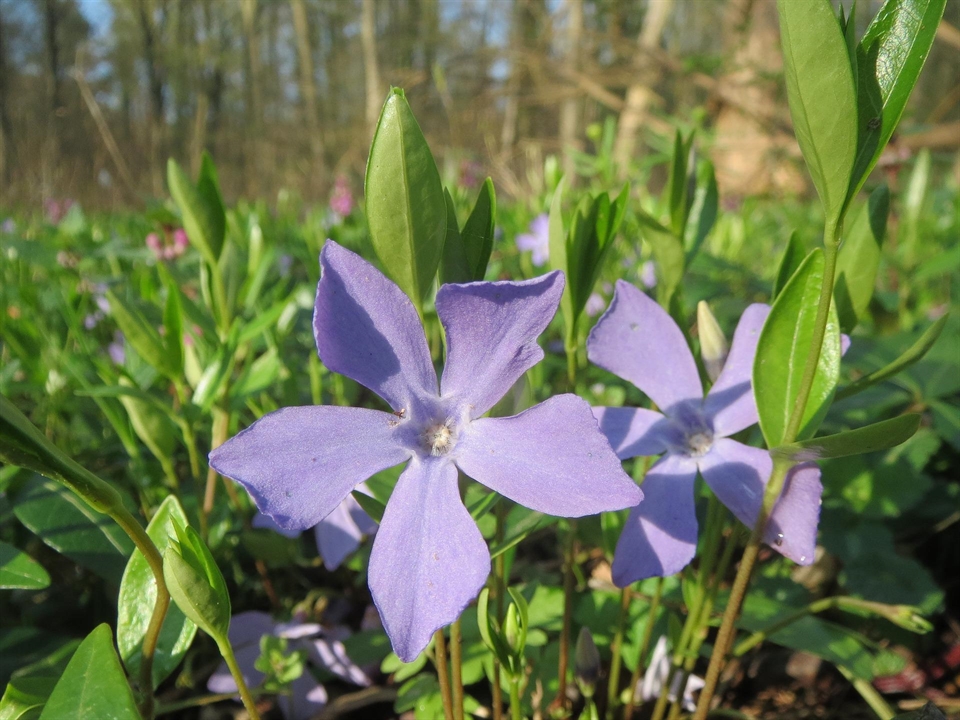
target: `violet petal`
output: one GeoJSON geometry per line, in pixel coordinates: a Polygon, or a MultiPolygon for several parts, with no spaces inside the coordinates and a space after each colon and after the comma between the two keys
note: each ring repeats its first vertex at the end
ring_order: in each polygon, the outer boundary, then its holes
{"type": "Polygon", "coordinates": [[[770,310],[769,306],[757,303],[746,308],[736,328],[730,350],[722,371],[703,403],[705,414],[711,418],[715,434],[721,437],[727,437],[758,422],[758,414],[752,386],[752,372],[759,336],[770,310]]]}
{"type": "Polygon", "coordinates": [[[412,302],[394,283],[361,257],[328,239],[320,255],[322,275],[318,287],[313,324],[320,358],[329,369],[352,378],[382,397],[394,411],[409,409],[418,397],[437,394],[437,379],[421,323],[412,302]]]}
{"type": "Polygon", "coordinates": [[[355,523],[347,505],[352,498],[349,494],[335,509],[315,526],[314,530],[317,547],[326,568],[332,571],[339,567],[344,560],[358,548],[363,534],[355,523]]]}
{"type": "Polygon", "coordinates": [[[617,280],[615,294],[610,306],[591,331],[587,342],[588,356],[593,363],[631,382],[655,402],[660,409],[668,413],[671,407],[686,400],[702,401],[703,392],[697,368],[690,350],[682,333],[674,321],[657,303],[635,287],[622,280],[617,280]]]}
{"type": "Polygon", "coordinates": [[[358,686],[367,687],[373,683],[365,672],[350,659],[342,642],[335,639],[321,638],[310,642],[310,654],[315,663],[342,678],[358,686]]]}
{"type": "Polygon", "coordinates": [[[519,282],[483,282],[443,285],[437,293],[436,302],[437,313],[446,330],[447,358],[441,381],[441,396],[456,397],[472,406],[470,416],[475,419],[487,412],[510,388],[523,373],[542,359],[544,354],[536,339],[546,329],[556,312],[564,286],[564,276],[556,271],[531,280],[519,282]]]}
{"type": "Polygon", "coordinates": [[[319,684],[308,668],[304,667],[301,675],[290,683],[289,690],[289,695],[280,695],[277,699],[277,703],[286,720],[309,720],[314,717],[318,711],[327,704],[328,697],[325,688],[319,684]]]}
{"type": "Polygon", "coordinates": [[[769,522],[764,533],[764,541],[786,557],[801,565],[807,565],[813,563],[816,546],[817,530],[820,514],[822,490],[819,467],[813,463],[803,463],[792,468],[788,473],[782,493],[775,506],[769,522]]]}
{"type": "Polygon", "coordinates": [[[455,452],[456,464],[470,477],[526,507],[557,516],[576,517],[629,507],[637,504],[644,497],[636,484],[627,476],[605,437],[601,433],[587,403],[575,395],[562,393],[516,416],[505,418],[483,418],[472,422],[459,440],[455,452]]]}
{"type": "Polygon", "coordinates": [[[712,447],[699,461],[699,467],[704,480],[721,502],[748,528],[753,528],[762,503],[765,488],[772,470],[772,460],[767,450],[751,447],[727,438],[715,439],[712,447]]]}
{"type": "Polygon", "coordinates": [[[371,592],[395,652],[404,662],[410,662],[425,648],[436,630],[454,621],[474,598],[485,582],[490,569],[489,551],[479,531],[460,499],[456,467],[446,458],[414,458],[400,477],[387,506],[371,554],[368,576],[371,592]]]}
{"type": "Polygon", "coordinates": [[[306,529],[315,525],[335,509],[355,486],[377,472],[403,462],[411,454],[395,442],[392,423],[397,419],[389,413],[366,409],[324,406],[286,408],[270,413],[210,453],[210,463],[218,472],[239,482],[248,490],[260,510],[273,518],[279,526],[288,529],[306,529]]]}
{"type": "Polygon", "coordinates": [[[659,455],[666,451],[672,435],[670,423],[661,413],[642,408],[616,407],[593,407],[592,412],[598,421],[601,431],[607,438],[620,460],[640,456],[659,455]]]}
{"type": "Polygon", "coordinates": [[[694,482],[696,475],[696,465],[690,458],[668,452],[648,471],[642,484],[645,500],[632,509],[617,544],[612,568],[614,584],[622,587],[649,577],[673,575],[687,565],[695,555],[698,529],[694,500],[694,482]]]}

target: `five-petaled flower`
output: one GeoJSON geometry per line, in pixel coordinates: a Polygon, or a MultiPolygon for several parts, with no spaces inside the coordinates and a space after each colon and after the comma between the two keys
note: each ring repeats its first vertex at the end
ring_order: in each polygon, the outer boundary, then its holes
{"type": "Polygon", "coordinates": [[[556,312],[563,289],[563,275],[557,271],[525,282],[485,282],[442,285],[436,296],[436,312],[446,331],[447,359],[439,385],[421,323],[412,303],[395,284],[357,255],[328,240],[323,250],[313,326],[320,358],[329,369],[352,378],[386,400],[392,411],[330,406],[291,407],[269,414],[210,454],[212,467],[244,485],[262,510],[286,528],[309,528],[333,511],[358,484],[380,470],[407,462],[384,513],[371,553],[368,576],[372,595],[397,655],[408,662],[424,649],[435,631],[456,619],[486,581],[490,565],[489,550],[460,498],[457,469],[491,489],[529,508],[554,515],[576,517],[637,505],[643,495],[621,467],[585,401],[571,394],[558,395],[511,418],[482,417],[543,354],[536,341],[556,312]]]}
{"type": "MultiPolygon", "coordinates": [[[[646,501],[632,510],[617,545],[613,566],[613,580],[622,587],[645,577],[672,575],[688,564],[696,552],[697,524],[694,502],[694,483],[698,470],[718,499],[745,525],[753,528],[772,469],[772,459],[766,450],[750,447],[728,437],[758,422],[758,415],[751,382],[752,368],[760,331],[769,312],[768,305],[752,304],[742,314],[723,370],[705,398],[694,358],[679,327],[658,304],[630,284],[618,279],[613,303],[591,331],[587,344],[589,360],[636,385],[664,412],[640,408],[600,407],[593,410],[619,458],[664,454],[648,472],[642,485],[646,501]]],[[[793,467],[765,529],[764,540],[787,557],[803,565],[813,562],[822,490],[819,467],[808,463],[793,467]]]]}

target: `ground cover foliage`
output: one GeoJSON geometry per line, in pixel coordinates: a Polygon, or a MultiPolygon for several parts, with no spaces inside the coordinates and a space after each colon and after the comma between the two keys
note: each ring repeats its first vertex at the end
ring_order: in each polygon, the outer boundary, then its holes
{"type": "Polygon", "coordinates": [[[892,174],[870,174],[893,131],[934,36],[944,3],[890,0],[860,39],[851,20],[819,0],[799,14],[791,1],[779,4],[791,115],[820,201],[753,200],[722,208],[711,164],[693,134],[680,133],[651,176],[612,186],[609,153],[577,158],[583,177],[563,177],[552,158],[543,169],[544,194],[528,203],[502,201],[490,181],[469,188],[441,176],[402,89],[390,91],[380,117],[359,205],[341,184],[328,207],[305,207],[292,197],[225,204],[214,160],[206,155],[196,177],[170,161],[166,197],[143,212],[88,216],[77,204],[53,218],[12,215],[1,226],[0,414],[0,718],[214,717],[239,713],[284,718],[643,717],[757,717],[936,717],[956,709],[960,324],[955,282],[960,265],[957,183],[925,152],[892,174]]]}

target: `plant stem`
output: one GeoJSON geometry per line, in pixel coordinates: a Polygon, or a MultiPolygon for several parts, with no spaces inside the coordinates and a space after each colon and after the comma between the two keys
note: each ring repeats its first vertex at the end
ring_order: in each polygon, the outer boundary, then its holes
{"type": "Polygon", "coordinates": [[[626,705],[624,713],[624,720],[631,720],[634,708],[638,704],[637,689],[640,683],[640,679],[644,666],[644,660],[649,650],[654,626],[662,595],[664,584],[664,578],[658,578],[656,589],[648,610],[647,619],[636,666],[630,681],[630,702],[626,705]]]}
{"type": "Polygon", "coordinates": [[[243,704],[247,712],[252,720],[261,720],[257,710],[255,702],[243,677],[243,674],[238,665],[231,645],[228,639],[224,636],[222,640],[217,640],[219,650],[227,664],[236,684],[243,704]]]}
{"type": "Polygon", "coordinates": [[[511,720],[523,720],[519,689],[519,683],[517,680],[511,679],[510,684],[509,696],[510,700],[511,720]]]}
{"type": "MultiPolygon", "coordinates": [[[[792,462],[774,456],[773,470],[765,491],[762,505],[742,559],[723,618],[693,720],[706,720],[723,664],[735,633],[735,625],[751,578],[766,524],[779,497],[792,462]]],[[[841,218],[836,225],[825,227],[824,248],[824,271],[813,334],[798,393],[783,439],[784,444],[793,442],[799,433],[820,357],[831,305],[838,250],[841,218]]]]}
{"type": "Polygon", "coordinates": [[[875,713],[880,720],[892,720],[895,714],[893,710],[871,683],[855,676],[849,669],[842,665],[836,665],[837,669],[847,678],[875,713]]]}
{"type": "Polygon", "coordinates": [[[450,627],[450,651],[452,682],[452,699],[454,716],[455,720],[464,720],[464,692],[462,678],[462,662],[461,651],[462,647],[461,636],[461,621],[459,617],[450,627]]]}
{"type": "Polygon", "coordinates": [[[575,519],[569,519],[568,535],[565,550],[564,575],[564,607],[559,649],[558,676],[558,692],[553,704],[561,708],[567,708],[567,677],[569,662],[569,649],[571,633],[573,597],[575,588],[574,566],[576,561],[575,555],[576,547],[576,531],[577,523],[575,519]]]}
{"type": "Polygon", "coordinates": [[[622,649],[626,623],[629,616],[630,592],[629,587],[622,589],[620,609],[615,634],[611,643],[611,652],[612,656],[608,684],[606,715],[608,720],[612,719],[614,710],[619,696],[619,684],[622,660],[622,649]]]}
{"type": "Polygon", "coordinates": [[[445,720],[454,720],[453,707],[451,695],[451,690],[447,664],[448,660],[446,642],[442,628],[435,632],[435,663],[443,706],[445,720]]]}
{"type": "MultiPolygon", "coordinates": [[[[498,627],[502,627],[505,604],[505,553],[501,553],[494,559],[494,587],[496,606],[496,618],[498,627]]],[[[495,653],[493,663],[493,681],[492,694],[493,720],[503,720],[503,703],[501,681],[501,665],[495,653]]],[[[500,501],[495,508],[496,522],[495,537],[498,543],[503,540],[505,529],[505,503],[500,501]]]]}
{"type": "MultiPolygon", "coordinates": [[[[227,438],[229,419],[228,411],[220,407],[215,407],[212,428],[211,451],[223,444],[227,438]]],[[[201,513],[204,517],[204,522],[212,511],[215,497],[216,482],[218,474],[212,466],[208,466],[203,504],[201,513]]]]}

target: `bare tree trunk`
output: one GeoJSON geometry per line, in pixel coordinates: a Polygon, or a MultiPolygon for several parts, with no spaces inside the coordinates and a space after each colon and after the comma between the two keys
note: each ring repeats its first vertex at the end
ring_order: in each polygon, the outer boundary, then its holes
{"type": "Polygon", "coordinates": [[[363,0],[362,5],[361,34],[364,64],[366,96],[365,115],[368,131],[371,136],[375,129],[383,100],[377,55],[376,34],[375,0],[363,0]]]}
{"type": "Polygon", "coordinates": [[[305,119],[309,134],[312,159],[315,165],[310,176],[323,178],[324,171],[323,142],[317,110],[317,104],[308,21],[304,0],[290,0],[299,62],[301,98],[303,102],[305,119]]]}
{"type": "Polygon", "coordinates": [[[771,79],[782,67],[776,9],[773,3],[754,0],[728,0],[723,19],[725,45],[726,69],[722,80],[724,104],[718,115],[716,126],[716,141],[713,154],[719,188],[724,195],[739,196],[766,193],[772,190],[798,192],[804,190],[805,182],[797,166],[782,162],[786,149],[774,123],[778,100],[778,85],[771,79]]]}
{"type": "Polygon", "coordinates": [[[159,196],[163,191],[163,184],[160,158],[163,141],[163,131],[165,123],[164,112],[164,84],[158,49],[157,32],[153,17],[153,0],[138,0],[137,6],[139,22],[143,40],[143,48],[148,80],[149,100],[148,139],[151,186],[152,192],[159,196]]]}
{"type": "Polygon", "coordinates": [[[42,192],[45,198],[52,194],[55,181],[54,175],[59,159],[58,114],[61,110],[61,93],[59,48],[57,40],[58,22],[58,11],[55,0],[44,0],[44,22],[46,61],[46,85],[48,102],[47,135],[44,145],[42,168],[42,192]]]}
{"type": "Polygon", "coordinates": [[[0,187],[6,186],[11,181],[11,169],[13,165],[12,150],[13,150],[11,122],[8,109],[10,96],[9,79],[9,70],[6,57],[6,48],[2,18],[0,18],[0,187]]]}
{"type": "MultiPolygon", "coordinates": [[[[578,94],[566,98],[561,107],[559,121],[559,139],[563,154],[563,170],[568,183],[573,183],[575,179],[575,168],[573,152],[577,144],[578,94]]],[[[567,0],[566,54],[566,64],[573,70],[579,67],[580,47],[583,25],[583,5],[582,0],[567,0]]]]}
{"type": "Polygon", "coordinates": [[[625,178],[629,170],[629,164],[635,154],[637,135],[653,95],[652,87],[655,83],[658,76],[658,68],[649,56],[650,52],[658,49],[662,34],[673,7],[674,0],[650,0],[638,40],[638,46],[634,62],[636,82],[629,87],[626,96],[624,108],[619,116],[616,141],[614,148],[614,157],[618,160],[620,177],[625,178]]]}
{"type": "Polygon", "coordinates": [[[247,188],[253,198],[259,195],[261,178],[263,171],[263,154],[262,119],[263,115],[260,76],[260,49],[257,22],[258,9],[256,0],[242,0],[241,9],[247,55],[246,72],[248,108],[247,113],[248,129],[247,140],[252,157],[247,174],[247,188]]]}

